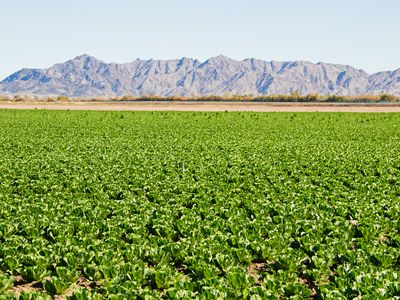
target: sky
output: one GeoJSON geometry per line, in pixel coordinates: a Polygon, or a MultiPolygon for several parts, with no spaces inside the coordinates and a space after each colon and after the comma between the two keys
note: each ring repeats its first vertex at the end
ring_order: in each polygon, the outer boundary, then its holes
{"type": "Polygon", "coordinates": [[[202,60],[222,54],[240,60],[252,57],[265,60],[286,61],[301,60],[344,64],[363,69],[369,73],[400,68],[400,0],[222,0],[141,0],[0,0],[0,80],[22,68],[46,68],[85,53],[107,62],[130,62],[138,58],[168,59],[190,57],[202,60]]]}

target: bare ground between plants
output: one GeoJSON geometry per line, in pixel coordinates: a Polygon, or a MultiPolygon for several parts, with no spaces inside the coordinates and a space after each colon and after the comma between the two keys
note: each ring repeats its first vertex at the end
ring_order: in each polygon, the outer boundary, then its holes
{"type": "Polygon", "coordinates": [[[0,109],[34,109],[57,110],[88,110],[111,111],[190,111],[213,112],[229,111],[270,112],[400,112],[400,104],[382,104],[376,103],[372,104],[364,103],[285,103],[248,103],[240,102],[236,103],[232,102],[161,102],[154,101],[150,102],[80,102],[58,103],[10,102],[0,103],[0,109]]]}
{"type": "MultiPolygon", "coordinates": [[[[38,281],[26,282],[23,278],[19,275],[14,277],[14,286],[12,289],[12,293],[18,298],[22,292],[45,292],[45,290],[42,282],[38,281]]],[[[65,291],[64,295],[54,295],[53,298],[55,300],[62,300],[69,296],[73,295],[73,289],[77,289],[81,288],[86,289],[90,291],[94,289],[99,288],[98,282],[89,282],[85,277],[80,276],[75,284],[73,284],[70,288],[65,291]]],[[[101,290],[97,291],[101,293],[101,290]]]]}

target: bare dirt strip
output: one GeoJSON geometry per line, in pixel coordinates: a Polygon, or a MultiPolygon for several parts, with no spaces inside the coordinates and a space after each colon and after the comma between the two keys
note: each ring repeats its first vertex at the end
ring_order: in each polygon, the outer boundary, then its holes
{"type": "Polygon", "coordinates": [[[66,103],[26,102],[0,102],[0,109],[30,109],[53,110],[88,110],[111,111],[186,111],[217,112],[230,111],[269,112],[400,112],[400,104],[384,104],[378,103],[372,104],[348,103],[281,103],[261,102],[257,103],[253,102],[195,102],[187,101],[173,102],[151,101],[133,102],[70,102],[66,103]]]}

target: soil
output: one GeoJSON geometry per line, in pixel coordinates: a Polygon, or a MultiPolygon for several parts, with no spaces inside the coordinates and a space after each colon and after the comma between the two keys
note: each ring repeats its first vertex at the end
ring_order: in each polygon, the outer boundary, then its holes
{"type": "Polygon", "coordinates": [[[262,284],[262,282],[259,277],[259,273],[266,265],[266,263],[252,263],[251,265],[247,267],[247,273],[256,280],[257,284],[260,285],[262,284]]]}
{"type": "Polygon", "coordinates": [[[400,112],[400,104],[394,104],[376,103],[372,104],[360,103],[277,103],[264,102],[262,103],[228,102],[191,102],[189,101],[175,102],[147,101],[139,102],[76,102],[60,103],[48,102],[0,102],[0,109],[33,109],[56,110],[88,110],[111,111],[193,111],[212,112],[235,111],[264,112],[400,112]]]}
{"type": "MultiPolygon", "coordinates": [[[[26,282],[20,275],[14,276],[14,286],[12,290],[17,299],[22,292],[44,292],[44,288],[42,282],[35,281],[31,282],[26,282]]],[[[73,292],[73,288],[81,288],[86,289],[90,291],[94,289],[99,287],[98,282],[90,282],[85,278],[81,276],[78,280],[76,284],[72,285],[72,287],[65,291],[64,295],[54,295],[52,300],[63,300],[67,297],[72,296],[73,292]]],[[[101,290],[98,291],[101,292],[101,290]]]]}
{"type": "Polygon", "coordinates": [[[43,290],[43,286],[41,282],[29,282],[29,283],[23,280],[22,276],[15,276],[14,280],[14,284],[13,291],[17,297],[22,293],[20,292],[31,292],[35,291],[38,292],[43,290]]]}

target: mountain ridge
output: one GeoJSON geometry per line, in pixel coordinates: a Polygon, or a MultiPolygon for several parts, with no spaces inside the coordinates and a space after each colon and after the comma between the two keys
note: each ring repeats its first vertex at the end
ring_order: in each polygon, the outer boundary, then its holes
{"type": "Polygon", "coordinates": [[[301,95],[311,94],[353,96],[368,94],[387,94],[400,95],[400,68],[392,71],[384,71],[371,74],[359,69],[346,65],[319,62],[315,63],[307,61],[268,61],[252,58],[247,58],[243,60],[235,60],[223,55],[211,57],[204,61],[186,57],[171,60],[137,59],[128,63],[107,63],[87,54],[83,54],[63,63],[58,63],[49,68],[42,69],[34,68],[24,68],[12,74],[0,82],[0,93],[7,94],[57,95],[70,97],[119,96],[127,95],[138,96],[205,96],[214,95],[218,96],[229,95],[285,95],[297,92],[301,95]]]}

